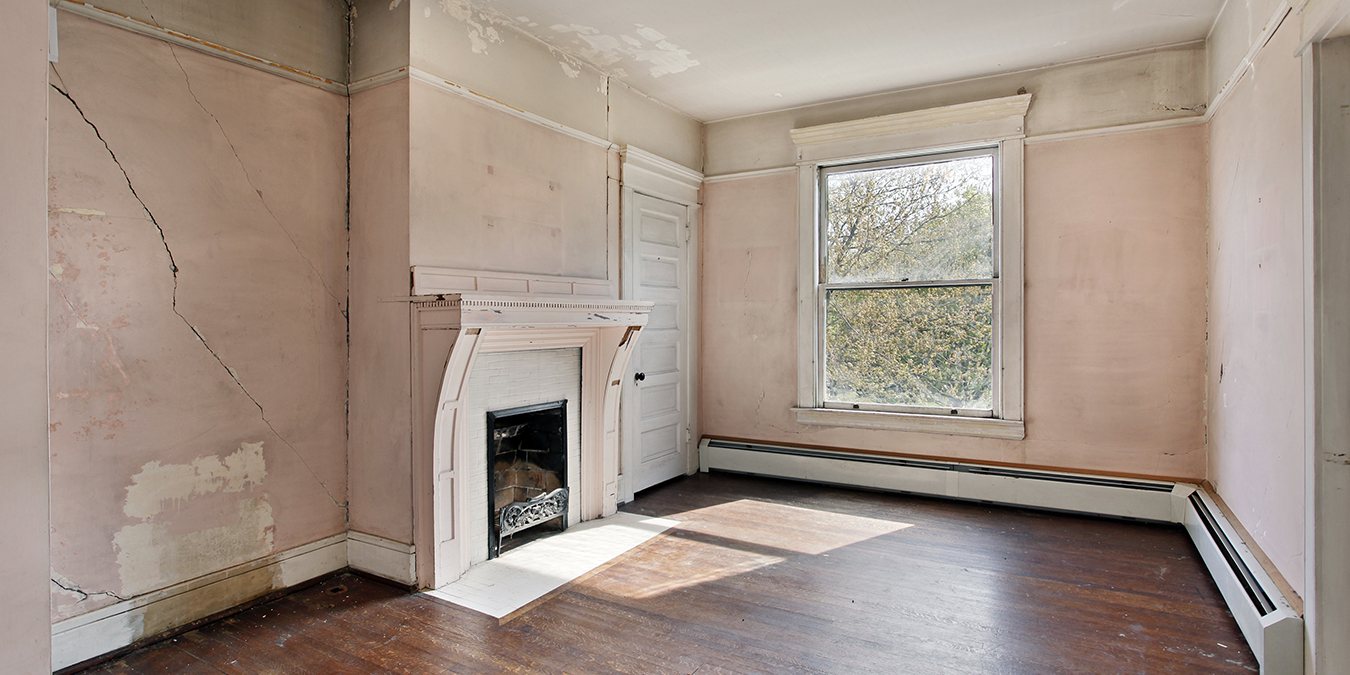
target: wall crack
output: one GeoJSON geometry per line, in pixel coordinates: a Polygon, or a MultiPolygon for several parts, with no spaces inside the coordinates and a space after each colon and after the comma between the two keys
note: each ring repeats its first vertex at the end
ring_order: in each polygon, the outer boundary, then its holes
{"type": "Polygon", "coordinates": [[[63,581],[54,577],[50,579],[51,583],[63,590],[81,596],[76,602],[83,602],[88,600],[93,596],[103,596],[112,598],[119,601],[124,601],[127,599],[110,591],[87,591],[83,590],[67,579],[63,581]]]}
{"type": "MultiPolygon", "coordinates": [[[[192,332],[211,355],[224,369],[231,379],[258,409],[261,420],[277,438],[292,451],[338,509],[346,510],[349,506],[344,502],[338,502],[329,490],[326,482],[321,479],[301,454],[275,427],[267,417],[264,407],[248,390],[236,374],[235,370],[229,367],[211,346],[204,336],[177,308],[178,275],[180,271],[163,229],[152,212],[137,192],[129,175],[97,127],[88,117],[69,93],[54,84],[49,85],[69,101],[83,120],[94,132],[123,176],[129,190],[145,212],[147,219],[155,226],[170,263],[173,281],[171,300],[171,310],[192,332]]],[[[56,67],[52,64],[53,72],[61,79],[56,67]]]]}
{"type": "Polygon", "coordinates": [[[191,83],[190,77],[178,58],[175,47],[170,43],[169,48],[172,56],[183,74],[188,92],[197,104],[213,121],[232,152],[246,180],[258,197],[260,202],[278,228],[286,237],[296,252],[305,262],[313,272],[328,295],[338,303],[339,308],[344,308],[343,301],[332,291],[323,275],[299,246],[295,239],[280,221],[255,183],[220,121],[197,97],[191,83]]]}

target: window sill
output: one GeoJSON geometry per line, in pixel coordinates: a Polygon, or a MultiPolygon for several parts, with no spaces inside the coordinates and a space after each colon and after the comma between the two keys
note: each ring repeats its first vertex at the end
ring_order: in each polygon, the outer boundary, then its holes
{"type": "Polygon", "coordinates": [[[1025,436],[1025,426],[1023,421],[1014,420],[858,410],[845,410],[829,408],[792,408],[798,424],[816,426],[829,426],[927,433],[1013,440],[1023,440],[1025,436]]]}

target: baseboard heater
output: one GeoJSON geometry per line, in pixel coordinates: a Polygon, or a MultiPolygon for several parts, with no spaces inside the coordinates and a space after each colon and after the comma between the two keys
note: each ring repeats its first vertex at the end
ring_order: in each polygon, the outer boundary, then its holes
{"type": "Polygon", "coordinates": [[[1303,674],[1303,622],[1238,533],[1209,496],[1194,484],[993,466],[973,463],[899,457],[783,445],[704,438],[700,444],[700,469],[782,478],[818,483],[1100,515],[1175,523],[1185,526],[1266,675],[1303,674]]]}
{"type": "Polygon", "coordinates": [[[1111,477],[879,455],[704,438],[700,445],[700,469],[777,477],[829,484],[1006,504],[1166,522],[1181,522],[1186,497],[1194,486],[1169,482],[1111,477]]]}
{"type": "Polygon", "coordinates": [[[1228,519],[1206,492],[1198,490],[1188,496],[1184,524],[1260,665],[1262,675],[1302,675],[1304,671],[1304,633],[1303,622],[1228,519]]]}

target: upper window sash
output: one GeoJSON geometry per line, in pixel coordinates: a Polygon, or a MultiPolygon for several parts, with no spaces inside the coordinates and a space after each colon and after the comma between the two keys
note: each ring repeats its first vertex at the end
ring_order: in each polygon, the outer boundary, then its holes
{"type": "Polygon", "coordinates": [[[828,192],[828,180],[831,175],[923,165],[986,156],[992,159],[992,199],[991,210],[993,231],[991,273],[990,277],[973,277],[969,282],[996,280],[1000,277],[1000,174],[999,147],[985,145],[980,147],[914,154],[871,161],[823,164],[818,165],[816,246],[818,260],[816,284],[829,288],[852,287],[883,287],[887,284],[896,284],[891,287],[906,287],[900,284],[909,284],[915,287],[941,285],[961,285],[964,280],[912,279],[908,282],[896,281],[829,281],[826,260],[828,253],[828,202],[825,196],[828,192]]]}

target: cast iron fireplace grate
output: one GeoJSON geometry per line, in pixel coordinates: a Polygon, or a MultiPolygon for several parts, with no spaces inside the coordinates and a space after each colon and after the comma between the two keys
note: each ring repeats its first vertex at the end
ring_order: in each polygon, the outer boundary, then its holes
{"type": "Polygon", "coordinates": [[[568,505],[566,400],[490,412],[487,416],[489,559],[533,537],[516,539],[514,535],[528,529],[534,534],[566,530],[568,505]]]}

